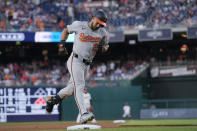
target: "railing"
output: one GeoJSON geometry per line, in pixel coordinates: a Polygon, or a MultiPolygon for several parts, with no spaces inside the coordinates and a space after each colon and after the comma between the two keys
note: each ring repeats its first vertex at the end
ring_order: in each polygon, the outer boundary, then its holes
{"type": "Polygon", "coordinates": [[[197,99],[158,99],[156,100],[143,100],[142,103],[142,108],[145,109],[150,108],[148,109],[153,109],[157,108],[155,109],[161,108],[159,109],[163,108],[161,109],[168,108],[197,108],[197,99]]]}
{"type": "Polygon", "coordinates": [[[191,65],[189,66],[193,65],[197,65],[197,61],[173,61],[171,62],[154,62],[150,63],[150,66],[178,66],[181,65],[179,66],[184,65],[191,65]]]}

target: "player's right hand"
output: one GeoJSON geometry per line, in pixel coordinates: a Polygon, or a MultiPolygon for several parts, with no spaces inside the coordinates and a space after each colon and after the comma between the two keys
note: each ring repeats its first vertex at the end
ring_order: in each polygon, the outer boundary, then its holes
{"type": "Polygon", "coordinates": [[[68,52],[65,47],[64,44],[60,43],[58,46],[58,54],[61,55],[68,55],[68,52]]]}

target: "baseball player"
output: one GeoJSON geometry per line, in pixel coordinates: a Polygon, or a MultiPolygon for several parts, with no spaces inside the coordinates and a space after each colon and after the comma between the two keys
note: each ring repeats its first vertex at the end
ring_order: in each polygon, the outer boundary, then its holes
{"type": "MultiPolygon", "coordinates": [[[[87,88],[84,88],[84,94],[83,92],[84,102],[85,106],[88,111],[91,112],[93,111],[93,108],[91,104],[91,95],[92,94],[88,93],[87,88]]],[[[76,122],[79,123],[80,123],[80,118],[81,116],[79,112],[76,122]]],[[[90,122],[95,123],[96,122],[95,118],[90,122]]]]}
{"type": "Polygon", "coordinates": [[[127,116],[130,120],[131,118],[131,110],[129,104],[128,106],[128,102],[127,101],[123,107],[123,113],[124,111],[122,118],[123,119],[125,119],[127,116]]]}
{"type": "Polygon", "coordinates": [[[104,27],[106,26],[107,18],[107,16],[103,10],[97,10],[93,15],[91,20],[90,22],[82,21],[75,21],[70,25],[69,25],[62,31],[60,44],[58,45],[59,49],[59,52],[64,54],[68,54],[66,49],[65,46],[65,42],[67,39],[69,34],[74,33],[75,33],[75,35],[73,47],[72,52],[67,62],[67,67],[69,71],[71,77],[69,82],[67,86],[59,91],[56,96],[48,97],[47,98],[46,112],[51,113],[54,105],[59,103],[63,100],[62,99],[70,96],[73,94],[80,113],[81,115],[80,122],[83,124],[87,123],[87,121],[94,119],[94,117],[93,113],[88,111],[85,106],[84,101],[83,92],[85,85],[85,76],[87,72],[87,70],[97,52],[105,52],[108,50],[109,46],[108,42],[109,40],[108,34],[104,27]]]}

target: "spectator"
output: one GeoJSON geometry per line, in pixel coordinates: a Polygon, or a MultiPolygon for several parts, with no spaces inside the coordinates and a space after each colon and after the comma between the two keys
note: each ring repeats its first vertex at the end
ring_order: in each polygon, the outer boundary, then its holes
{"type": "MultiPolygon", "coordinates": [[[[18,86],[29,85],[33,86],[46,85],[66,85],[68,81],[68,80],[66,76],[68,76],[68,71],[66,70],[65,72],[64,68],[64,64],[53,64],[55,63],[59,63],[60,62],[56,61],[53,63],[51,62],[49,60],[47,65],[44,64],[44,62],[37,61],[33,61],[29,64],[24,62],[22,63],[11,63],[3,65],[0,65],[0,79],[1,81],[0,86],[5,86],[3,85],[9,86],[14,85],[18,86]]],[[[127,79],[131,79],[131,76],[135,74],[130,73],[134,70],[136,72],[140,71],[144,66],[144,64],[143,63],[138,65],[136,69],[135,68],[135,64],[131,65],[127,65],[128,61],[124,62],[123,62],[122,66],[119,66],[115,71],[114,67],[112,68],[108,66],[104,63],[99,63],[95,66],[92,68],[90,68],[88,76],[89,76],[89,80],[99,80],[97,79],[104,80],[114,80],[127,79]],[[108,73],[110,69],[111,73],[106,74],[108,73]]],[[[114,60],[109,63],[114,63],[114,66],[115,64],[114,60]]]]}
{"type": "Polygon", "coordinates": [[[4,20],[1,20],[0,23],[0,29],[5,32],[6,30],[6,24],[4,20]]]}

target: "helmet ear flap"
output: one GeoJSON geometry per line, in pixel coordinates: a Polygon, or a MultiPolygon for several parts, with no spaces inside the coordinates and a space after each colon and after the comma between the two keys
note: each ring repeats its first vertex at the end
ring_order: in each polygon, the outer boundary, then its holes
{"type": "Polygon", "coordinates": [[[104,18],[102,21],[106,23],[107,22],[107,18],[104,18]]]}

